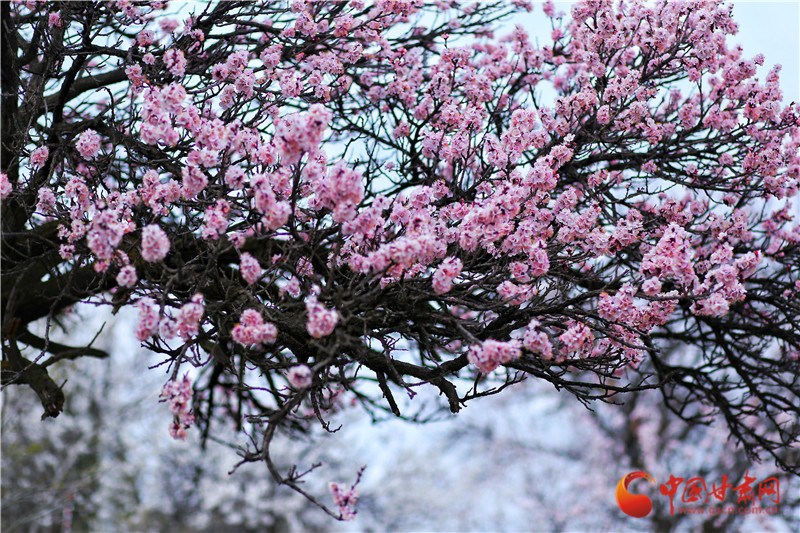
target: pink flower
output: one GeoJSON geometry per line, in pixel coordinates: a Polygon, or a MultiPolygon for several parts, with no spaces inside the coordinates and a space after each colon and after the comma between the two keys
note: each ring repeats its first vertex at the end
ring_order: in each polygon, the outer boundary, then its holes
{"type": "Polygon", "coordinates": [[[243,278],[248,284],[256,283],[262,275],[263,270],[258,260],[248,253],[245,252],[240,255],[240,271],[243,278]]]}
{"type": "Polygon", "coordinates": [[[91,129],[86,129],[80,136],[75,146],[83,158],[90,161],[96,157],[100,149],[100,137],[97,132],[91,129]]]}
{"type": "Polygon", "coordinates": [[[139,310],[139,320],[136,327],[135,334],[138,340],[144,341],[150,338],[158,332],[159,324],[159,309],[155,301],[146,297],[139,300],[136,305],[139,310]]]}
{"type": "Polygon", "coordinates": [[[31,153],[30,160],[32,166],[37,168],[43,166],[47,160],[49,156],[49,150],[47,146],[40,146],[31,153]]]}
{"type": "Polygon", "coordinates": [[[52,190],[48,187],[43,187],[39,189],[38,194],[37,211],[44,214],[51,214],[54,210],[56,203],[56,197],[52,190]]]}
{"type": "Polygon", "coordinates": [[[591,344],[594,338],[594,337],[590,329],[584,323],[575,323],[562,334],[559,338],[563,345],[563,353],[574,353],[579,351],[587,345],[587,343],[591,344]]]}
{"type": "Polygon", "coordinates": [[[275,141],[283,163],[287,165],[297,163],[304,153],[315,153],[318,149],[324,133],[332,116],[331,112],[320,104],[313,104],[307,112],[290,115],[279,121],[276,127],[275,141]]]}
{"type": "Polygon", "coordinates": [[[340,161],[327,171],[329,172],[313,182],[312,187],[316,196],[315,201],[316,206],[328,208],[333,211],[333,221],[338,222],[346,222],[356,217],[356,209],[364,196],[363,176],[358,172],[349,168],[344,162],[340,161]]]}
{"type": "Polygon", "coordinates": [[[597,114],[597,122],[601,124],[606,124],[610,122],[611,116],[610,109],[608,105],[603,105],[598,109],[597,114]]]}
{"type": "Polygon", "coordinates": [[[648,295],[651,296],[658,294],[661,291],[662,285],[660,281],[657,277],[651,277],[643,282],[641,287],[643,292],[648,295]]]}
{"type": "Polygon", "coordinates": [[[256,344],[271,343],[276,341],[278,331],[276,326],[269,322],[264,322],[261,313],[254,309],[247,309],[241,313],[240,322],[233,327],[231,334],[234,341],[244,346],[251,346],[256,344]]]}
{"type": "Polygon", "coordinates": [[[138,45],[142,47],[146,47],[152,45],[155,40],[155,36],[153,30],[143,30],[137,34],[136,39],[138,45]]]}
{"type": "Polygon", "coordinates": [[[356,512],[354,508],[360,495],[358,489],[355,487],[348,488],[333,482],[329,483],[329,490],[331,491],[334,502],[339,508],[343,520],[353,520],[356,516],[356,512]]]}
{"type": "Polygon", "coordinates": [[[317,302],[316,297],[311,297],[306,303],[306,307],[308,318],[306,327],[309,334],[313,337],[318,339],[330,335],[337,325],[339,318],[337,310],[329,310],[322,304],[317,302]]]}
{"type": "Polygon", "coordinates": [[[126,75],[131,82],[134,92],[139,90],[141,88],[146,84],[148,80],[143,74],[142,67],[139,65],[130,65],[125,68],[126,75]]]}
{"type": "Polygon", "coordinates": [[[485,374],[494,370],[502,364],[508,363],[520,357],[521,355],[521,343],[517,340],[513,340],[504,342],[491,339],[488,339],[480,344],[471,346],[467,354],[469,363],[477,367],[480,372],[485,374]]]}
{"type": "Polygon", "coordinates": [[[450,291],[452,287],[452,282],[461,272],[462,266],[461,259],[449,257],[444,260],[438,269],[434,272],[433,279],[433,285],[434,291],[438,294],[444,294],[450,291]]]}
{"type": "Polygon", "coordinates": [[[187,431],[194,422],[194,416],[191,410],[191,402],[193,394],[192,385],[186,373],[181,380],[172,380],[167,382],[162,389],[160,396],[162,402],[167,402],[173,415],[173,423],[171,424],[169,432],[171,437],[180,440],[184,440],[187,436],[187,431]]]}
{"type": "Polygon", "coordinates": [[[213,206],[207,209],[204,214],[205,223],[201,232],[202,237],[206,239],[215,239],[224,234],[228,226],[227,216],[230,210],[230,205],[225,199],[218,199],[213,206]]]}
{"type": "Polygon", "coordinates": [[[122,268],[118,274],[116,278],[117,284],[122,287],[133,287],[138,279],[135,267],[129,265],[122,268]]]}
{"type": "Polygon", "coordinates": [[[6,173],[0,173],[0,199],[4,199],[12,192],[12,187],[10,182],[6,173]]]}
{"type": "Polygon", "coordinates": [[[532,320],[523,336],[522,342],[524,347],[531,352],[540,355],[542,358],[547,360],[552,359],[553,355],[552,345],[550,340],[546,333],[541,331],[537,331],[539,324],[537,320],[532,320]]]}
{"type": "Polygon", "coordinates": [[[300,365],[291,368],[287,373],[287,379],[292,387],[299,390],[307,388],[311,385],[313,378],[311,369],[306,365],[300,365]]]}
{"type": "Polygon", "coordinates": [[[199,325],[205,310],[202,294],[198,293],[192,297],[191,302],[184,304],[179,311],[176,321],[176,328],[178,333],[184,340],[188,340],[193,336],[197,335],[199,329],[199,325]]]}
{"type": "Polygon", "coordinates": [[[159,25],[162,31],[166,33],[170,33],[174,31],[178,28],[179,24],[177,20],[170,18],[161,18],[159,21],[159,25]]]}
{"type": "Polygon", "coordinates": [[[692,305],[691,309],[694,314],[700,316],[713,316],[720,317],[726,315],[729,309],[729,303],[720,292],[716,292],[707,298],[696,302],[692,305]]]}
{"type": "Polygon", "coordinates": [[[62,27],[62,23],[60,15],[58,12],[51,12],[48,16],[48,23],[49,27],[62,27]]]}
{"type": "Polygon", "coordinates": [[[193,199],[207,186],[208,180],[201,167],[195,164],[189,163],[182,170],[182,180],[181,191],[184,199],[193,199]]]}
{"type": "Polygon", "coordinates": [[[183,77],[185,73],[186,61],[183,51],[173,48],[166,51],[163,56],[164,63],[169,71],[177,78],[183,77]]]}
{"type": "Polygon", "coordinates": [[[690,237],[686,230],[673,222],[667,228],[658,243],[644,254],[640,268],[641,274],[649,274],[660,278],[673,277],[685,286],[691,286],[697,278],[692,262],[693,250],[690,237]]]}
{"type": "Polygon", "coordinates": [[[239,166],[231,166],[226,170],[225,177],[225,182],[231,189],[238,190],[242,188],[244,182],[245,172],[243,168],[239,166]]]}
{"type": "Polygon", "coordinates": [[[158,262],[164,259],[170,248],[170,241],[165,233],[158,225],[152,224],[145,227],[142,232],[141,257],[148,262],[158,262]]]}

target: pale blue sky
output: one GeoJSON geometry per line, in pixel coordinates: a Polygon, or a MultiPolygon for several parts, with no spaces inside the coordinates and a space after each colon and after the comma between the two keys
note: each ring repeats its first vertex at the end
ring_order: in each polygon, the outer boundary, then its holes
{"type": "Polygon", "coordinates": [[[734,18],[740,26],[740,32],[731,38],[731,42],[741,44],[747,57],[751,57],[762,52],[765,56],[764,72],[759,72],[761,80],[769,69],[778,62],[782,65],[781,78],[781,86],[784,92],[784,101],[788,103],[793,101],[800,102],[800,1],[795,0],[786,2],[770,1],[746,1],[734,2],[734,18]]]}

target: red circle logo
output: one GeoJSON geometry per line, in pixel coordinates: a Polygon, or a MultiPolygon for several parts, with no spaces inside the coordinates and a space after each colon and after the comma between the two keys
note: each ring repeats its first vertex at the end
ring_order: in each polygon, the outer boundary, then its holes
{"type": "Polygon", "coordinates": [[[628,474],[621,479],[617,485],[615,493],[617,503],[620,509],[626,514],[633,517],[641,518],[647,516],[652,509],[652,504],[650,499],[646,495],[632,494],[627,490],[631,482],[639,478],[645,478],[655,485],[655,481],[647,472],[637,471],[628,474]]]}

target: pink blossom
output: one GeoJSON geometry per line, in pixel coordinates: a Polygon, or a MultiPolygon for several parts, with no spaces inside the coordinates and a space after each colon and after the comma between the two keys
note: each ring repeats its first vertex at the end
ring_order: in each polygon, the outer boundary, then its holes
{"type": "Polygon", "coordinates": [[[230,210],[230,203],[223,199],[218,199],[213,206],[207,209],[204,214],[204,225],[201,231],[202,237],[206,239],[215,239],[224,234],[228,226],[228,221],[227,217],[230,210]]]}
{"type": "Polygon", "coordinates": [[[173,420],[169,432],[171,437],[180,440],[185,440],[187,436],[187,431],[192,425],[194,421],[194,416],[191,410],[191,402],[193,394],[192,385],[187,373],[181,380],[170,380],[164,386],[159,396],[161,400],[159,401],[167,402],[173,415],[173,420]]]}
{"type": "Polygon", "coordinates": [[[338,222],[348,221],[355,217],[357,207],[364,196],[363,178],[360,173],[351,169],[344,162],[340,161],[328,171],[327,175],[315,180],[312,187],[316,196],[314,206],[329,208],[333,211],[333,221],[338,222]]]}
{"type": "Polygon", "coordinates": [[[244,182],[245,172],[243,168],[239,166],[231,166],[226,170],[225,177],[225,183],[232,189],[237,190],[242,188],[244,182]]]}
{"type": "Polygon", "coordinates": [[[410,132],[410,124],[404,121],[402,121],[394,128],[393,133],[394,138],[398,138],[407,137],[410,132]]]}
{"type": "Polygon", "coordinates": [[[36,168],[43,166],[47,160],[49,156],[49,150],[47,146],[40,146],[34,150],[31,154],[30,159],[31,165],[36,168]]]}
{"type": "Polygon", "coordinates": [[[56,204],[56,198],[51,188],[47,187],[43,187],[39,189],[38,194],[37,211],[44,214],[52,214],[56,204]]]}
{"type": "Polygon", "coordinates": [[[329,485],[329,490],[331,491],[334,502],[339,508],[343,520],[354,520],[356,516],[355,506],[359,497],[359,490],[355,487],[348,488],[342,485],[332,482],[329,485]]]}
{"type": "Polygon", "coordinates": [[[690,286],[697,279],[691,259],[693,255],[692,248],[688,233],[681,227],[674,223],[671,223],[657,244],[645,253],[641,263],[640,270],[641,274],[651,274],[662,278],[667,277],[672,277],[685,286],[690,286]]]}
{"type": "Polygon", "coordinates": [[[661,290],[662,285],[660,281],[657,277],[652,277],[645,280],[642,284],[642,290],[646,295],[652,296],[658,294],[661,290]]]}
{"type": "Polygon", "coordinates": [[[720,317],[726,315],[729,309],[729,303],[720,292],[716,292],[707,298],[696,302],[693,304],[691,309],[693,313],[699,316],[715,316],[720,317]]]}
{"type": "Polygon", "coordinates": [[[263,270],[258,260],[250,254],[246,252],[243,252],[240,257],[240,271],[243,278],[248,284],[256,283],[261,277],[263,270]]]}
{"type": "Polygon", "coordinates": [[[585,348],[593,342],[594,337],[589,327],[582,323],[578,322],[569,327],[559,338],[563,346],[562,350],[565,354],[578,352],[585,348]]]}
{"type": "Polygon", "coordinates": [[[598,109],[597,114],[597,122],[601,124],[606,124],[610,122],[611,118],[610,109],[608,105],[603,105],[598,109]]]}
{"type": "Polygon", "coordinates": [[[513,305],[521,305],[531,297],[532,293],[528,285],[518,285],[509,280],[507,280],[497,285],[497,294],[504,300],[513,305]]]}
{"type": "Polygon", "coordinates": [[[182,50],[172,48],[164,52],[163,59],[164,63],[170,72],[177,78],[181,78],[184,76],[187,62],[182,50]]]}
{"type": "Polygon", "coordinates": [[[0,199],[4,199],[12,192],[12,187],[10,182],[6,173],[0,173],[0,199]]]}
{"type": "Polygon", "coordinates": [[[166,33],[172,33],[178,28],[180,23],[176,20],[171,18],[159,18],[159,26],[162,31],[166,33]]]}
{"type": "Polygon", "coordinates": [[[137,34],[136,39],[139,46],[143,47],[147,47],[151,45],[155,42],[155,36],[153,30],[143,30],[137,34]]]}
{"type": "Polygon", "coordinates": [[[142,229],[141,255],[144,260],[150,262],[158,262],[164,259],[169,251],[170,247],[170,242],[165,232],[157,224],[151,224],[142,229]]]}
{"type": "Polygon", "coordinates": [[[117,214],[112,210],[108,209],[97,214],[91,222],[89,229],[86,235],[86,241],[89,248],[98,259],[109,260],[129,227],[119,220],[117,214]]]}
{"type": "Polygon", "coordinates": [[[197,336],[199,329],[199,325],[205,310],[202,294],[197,293],[192,297],[191,301],[183,305],[179,310],[176,321],[176,328],[179,335],[185,340],[189,340],[193,336],[197,336]]]}
{"type": "Polygon", "coordinates": [[[453,257],[447,257],[433,274],[433,285],[434,291],[438,294],[445,294],[451,290],[453,280],[460,275],[463,266],[460,259],[453,257]]]}
{"type": "Polygon", "coordinates": [[[522,343],[525,348],[531,352],[540,355],[543,359],[550,360],[553,356],[553,351],[551,342],[546,333],[542,331],[538,331],[539,322],[533,319],[523,334],[522,343]]]}
{"type": "Polygon", "coordinates": [[[544,275],[550,270],[550,263],[548,254],[543,241],[539,241],[536,245],[532,246],[528,251],[530,270],[529,272],[532,277],[539,277],[544,275]]]}
{"type": "Polygon", "coordinates": [[[300,76],[296,72],[287,70],[279,74],[279,82],[282,95],[286,98],[292,98],[300,95],[302,91],[302,85],[300,76]]]}
{"type": "Polygon", "coordinates": [[[276,127],[275,142],[283,163],[289,165],[298,162],[304,153],[316,153],[325,131],[333,114],[320,104],[313,104],[307,112],[290,115],[279,121],[276,127]]]}
{"type": "Polygon", "coordinates": [[[469,350],[467,355],[469,363],[477,367],[480,372],[485,374],[494,370],[500,365],[509,363],[521,356],[521,344],[519,340],[504,341],[506,342],[489,339],[478,345],[473,345],[469,350]]]}
{"type": "Polygon", "coordinates": [[[329,335],[334,331],[339,319],[339,313],[335,310],[329,310],[322,304],[317,301],[315,297],[311,297],[306,302],[306,308],[308,316],[306,327],[309,334],[313,337],[318,339],[329,335]]]}
{"type": "Polygon", "coordinates": [[[739,269],[739,273],[742,278],[746,278],[755,273],[762,258],[760,251],[749,252],[736,259],[735,266],[739,269]]]}
{"type": "Polygon", "coordinates": [[[287,379],[292,387],[299,390],[307,388],[312,384],[313,378],[311,369],[306,365],[300,365],[291,368],[287,373],[287,379]]]}
{"type": "Polygon", "coordinates": [[[138,278],[135,267],[128,265],[122,268],[121,268],[116,278],[117,284],[122,287],[132,287],[137,283],[138,278]]]}
{"type": "Polygon", "coordinates": [[[72,260],[74,256],[75,246],[63,244],[59,246],[59,254],[61,258],[67,261],[72,260]]]}
{"type": "Polygon", "coordinates": [[[208,178],[199,165],[189,163],[182,170],[182,175],[181,194],[183,198],[188,200],[196,197],[201,191],[205,189],[208,183],[208,178]]]}
{"type": "Polygon", "coordinates": [[[75,146],[78,151],[84,159],[91,160],[96,157],[100,149],[100,137],[97,132],[91,129],[86,129],[80,136],[75,146]]]}
{"type": "Polygon", "coordinates": [[[139,300],[136,305],[139,310],[139,320],[136,327],[135,334],[138,340],[144,341],[150,338],[158,332],[159,322],[159,309],[155,301],[146,297],[139,300]]]}
{"type": "Polygon", "coordinates": [[[611,297],[605,292],[600,295],[600,300],[597,307],[598,314],[600,317],[610,321],[618,321],[634,327],[637,323],[638,315],[638,310],[634,304],[634,297],[636,293],[636,288],[630,283],[626,283],[611,297]]]}
{"type": "Polygon", "coordinates": [[[54,28],[52,27],[57,27],[62,28],[62,21],[59,12],[51,12],[48,16],[48,23],[49,27],[54,28]]]}
{"type": "Polygon", "coordinates": [[[130,65],[125,68],[126,75],[131,82],[132,87],[134,90],[134,94],[136,94],[138,90],[145,86],[148,82],[147,78],[143,75],[143,71],[141,65],[130,65]]]}
{"type": "Polygon", "coordinates": [[[243,94],[247,98],[252,97],[254,92],[253,89],[255,82],[255,76],[252,70],[246,68],[243,73],[237,77],[234,87],[236,91],[243,94]]]}
{"type": "Polygon", "coordinates": [[[301,287],[300,282],[297,277],[292,276],[284,285],[280,287],[279,292],[283,298],[287,292],[291,297],[296,298],[300,296],[301,292],[301,287]]]}
{"type": "Polygon", "coordinates": [[[241,313],[240,322],[233,327],[231,334],[234,341],[244,346],[275,342],[278,331],[275,325],[269,322],[264,322],[261,313],[254,309],[247,309],[241,313]]]}

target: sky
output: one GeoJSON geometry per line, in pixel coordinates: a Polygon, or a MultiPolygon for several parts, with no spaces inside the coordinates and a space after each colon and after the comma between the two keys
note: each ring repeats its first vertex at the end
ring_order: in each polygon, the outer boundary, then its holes
{"type": "Polygon", "coordinates": [[[740,26],[739,33],[731,38],[732,42],[741,44],[747,58],[762,52],[765,56],[765,62],[759,73],[759,78],[763,79],[769,68],[776,63],[782,64],[781,79],[785,102],[800,102],[800,0],[780,2],[734,2],[734,18],[740,26]]]}

